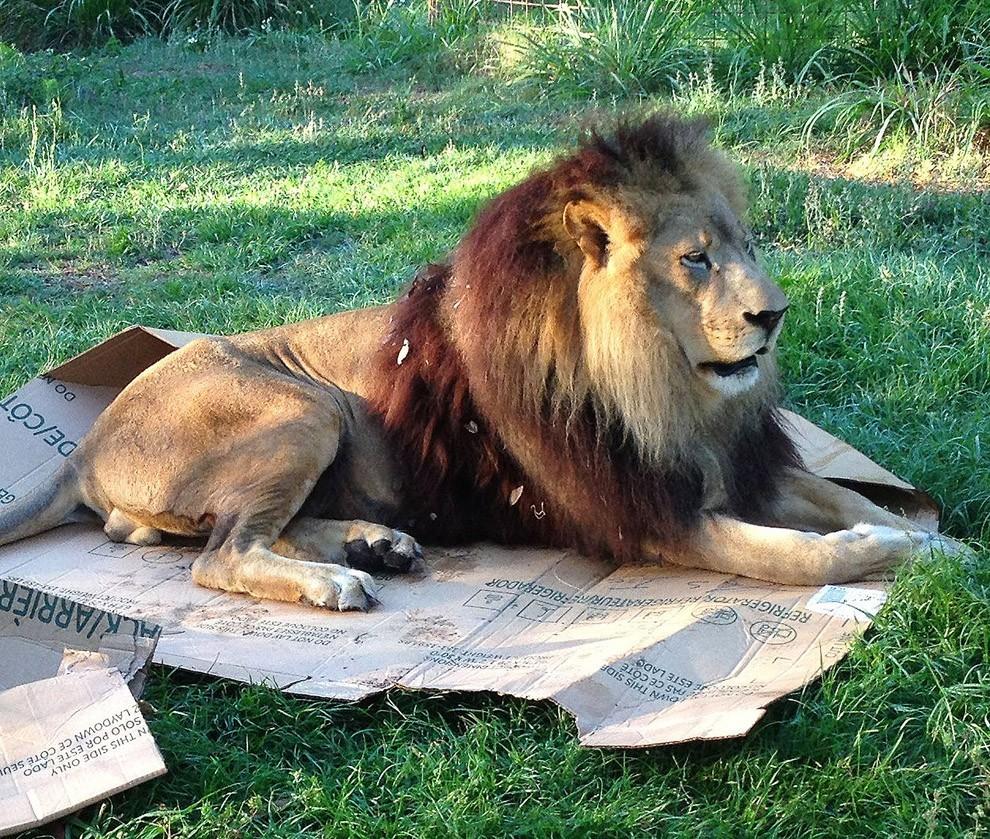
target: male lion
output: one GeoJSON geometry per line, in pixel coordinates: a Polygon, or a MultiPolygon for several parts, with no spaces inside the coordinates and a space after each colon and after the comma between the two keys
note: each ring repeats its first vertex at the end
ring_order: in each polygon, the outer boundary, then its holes
{"type": "Polygon", "coordinates": [[[71,521],[81,508],[97,512],[110,539],[153,545],[166,533],[208,538],[191,571],[200,585],[343,610],[366,608],[375,598],[370,569],[407,570],[421,552],[413,536],[429,544],[478,540],[560,546],[621,559],[646,557],[789,584],[842,582],[881,574],[937,538],[855,493],[805,472],[779,421],[774,348],[788,300],[758,265],[744,217],[744,188],[736,172],[708,143],[703,123],[658,116],[587,143],[490,202],[447,261],[424,270],[398,302],[253,333],[197,340],[168,356],[136,378],[105,411],[51,483],[0,517],[1,544],[71,521]]]}

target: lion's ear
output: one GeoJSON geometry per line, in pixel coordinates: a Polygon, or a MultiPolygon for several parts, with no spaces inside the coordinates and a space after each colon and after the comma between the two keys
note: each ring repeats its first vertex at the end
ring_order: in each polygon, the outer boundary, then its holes
{"type": "Polygon", "coordinates": [[[603,266],[608,260],[609,237],[606,226],[606,214],[603,209],[588,201],[571,201],[565,206],[563,214],[563,225],[565,230],[575,241],[587,259],[592,260],[596,266],[603,266]]]}

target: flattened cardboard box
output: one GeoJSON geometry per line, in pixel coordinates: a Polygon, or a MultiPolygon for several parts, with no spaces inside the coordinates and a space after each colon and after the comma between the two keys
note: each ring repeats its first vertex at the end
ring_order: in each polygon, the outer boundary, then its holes
{"type": "MultiPolygon", "coordinates": [[[[818,589],[779,586],[721,574],[652,565],[614,567],[568,552],[480,545],[427,552],[428,571],[420,575],[379,577],[381,605],[368,613],[333,613],[302,606],[265,602],[196,587],[189,576],[195,549],[165,545],[151,548],[109,542],[97,525],[70,525],[0,550],[0,577],[163,625],[155,662],[246,681],[265,681],[291,693],[356,700],[392,686],[436,690],[484,690],[555,701],[576,715],[581,742],[593,746],[643,746],[744,735],[762,715],[767,704],[813,679],[845,654],[885,598],[880,584],[818,589]]],[[[133,327],[28,384],[0,405],[0,450],[8,454],[0,468],[0,503],[10,503],[50,474],[117,392],[145,367],[197,336],[133,327]]],[[[792,433],[812,471],[854,486],[931,525],[936,512],[928,497],[800,417],[789,415],[792,433]]]]}
{"type": "Polygon", "coordinates": [[[0,578],[0,836],[36,826],[166,772],[163,762],[135,700],[143,680],[143,670],[153,651],[160,628],[0,578]]]}

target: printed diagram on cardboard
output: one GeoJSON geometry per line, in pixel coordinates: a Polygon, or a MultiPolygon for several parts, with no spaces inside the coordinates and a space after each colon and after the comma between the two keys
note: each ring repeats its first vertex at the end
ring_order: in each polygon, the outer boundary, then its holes
{"type": "MultiPolygon", "coordinates": [[[[191,583],[189,570],[196,549],[166,545],[150,548],[109,542],[98,525],[70,525],[0,550],[0,587],[24,584],[86,604],[162,625],[154,661],[244,681],[265,681],[292,693],[354,700],[393,686],[437,690],[485,690],[557,702],[575,715],[582,744],[597,746],[640,746],[743,735],[762,715],[768,703],[802,686],[841,658],[884,600],[878,584],[817,589],[777,586],[719,574],[650,565],[614,567],[567,552],[478,545],[428,553],[425,574],[379,578],[382,605],[367,613],[334,613],[206,590],[191,583]]],[[[132,328],[26,386],[0,404],[0,447],[17,455],[0,468],[0,503],[17,503],[17,496],[47,477],[123,385],[144,368],[193,336],[132,328]]],[[[791,416],[792,430],[811,468],[823,475],[868,486],[930,524],[933,510],[926,496],[804,420],[791,416]]]]}

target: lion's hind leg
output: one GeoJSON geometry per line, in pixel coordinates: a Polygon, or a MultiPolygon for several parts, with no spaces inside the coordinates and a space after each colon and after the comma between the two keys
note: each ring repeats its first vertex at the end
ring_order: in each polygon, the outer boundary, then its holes
{"type": "Polygon", "coordinates": [[[129,516],[118,508],[114,508],[106,519],[104,530],[110,541],[127,543],[142,546],[149,546],[161,544],[162,539],[162,532],[156,528],[144,525],[129,516]]]}
{"type": "Polygon", "coordinates": [[[200,585],[267,599],[306,603],[331,609],[364,610],[375,602],[376,585],[368,573],[332,562],[317,562],[291,558],[279,550],[286,544],[278,540],[302,506],[318,480],[337,455],[344,428],[342,413],[334,397],[296,385],[283,386],[280,393],[268,382],[267,396],[268,413],[262,413],[212,470],[212,487],[207,508],[214,513],[214,524],[205,551],[192,563],[193,580],[200,585]]]}
{"type": "Polygon", "coordinates": [[[245,593],[258,598],[301,603],[343,611],[368,609],[376,600],[376,585],[370,575],[362,571],[331,563],[308,562],[282,556],[259,542],[243,545],[227,541],[219,548],[203,552],[192,564],[193,579],[197,584],[227,591],[245,593]]]}
{"type": "Polygon", "coordinates": [[[333,562],[318,562],[283,554],[288,542],[277,537],[302,501],[282,499],[281,486],[276,482],[263,493],[253,498],[254,504],[244,506],[240,513],[219,516],[206,548],[193,563],[192,574],[196,583],[207,587],[246,594],[263,599],[297,602],[338,610],[365,610],[375,603],[377,586],[369,573],[333,562]]]}

